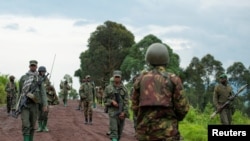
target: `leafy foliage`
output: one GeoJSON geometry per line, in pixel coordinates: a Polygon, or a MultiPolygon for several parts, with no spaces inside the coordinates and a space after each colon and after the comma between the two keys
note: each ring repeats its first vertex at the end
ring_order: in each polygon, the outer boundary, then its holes
{"type": "MultiPolygon", "coordinates": [[[[129,53],[129,49],[134,43],[134,35],[129,31],[122,25],[111,21],[106,21],[104,24],[97,27],[96,31],[93,32],[88,40],[88,48],[85,52],[81,53],[80,58],[81,62],[80,69],[75,72],[75,76],[77,76],[81,79],[87,75],[91,75],[92,80],[94,80],[97,84],[95,85],[101,85],[103,81],[108,81],[111,76],[113,71],[119,69],[124,59],[129,53]]],[[[123,78],[126,79],[127,76],[123,74],[123,78]]]]}

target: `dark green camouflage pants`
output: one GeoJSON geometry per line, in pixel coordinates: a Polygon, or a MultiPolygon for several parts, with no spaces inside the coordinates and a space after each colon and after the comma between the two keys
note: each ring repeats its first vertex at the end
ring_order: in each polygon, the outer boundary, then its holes
{"type": "Polygon", "coordinates": [[[120,139],[120,137],[121,137],[125,122],[125,120],[122,120],[117,117],[119,116],[113,116],[114,114],[115,113],[111,112],[109,114],[109,122],[110,136],[111,140],[113,138],[120,139]]]}
{"type": "Polygon", "coordinates": [[[92,108],[92,101],[86,101],[82,102],[84,103],[84,114],[85,118],[92,118],[93,111],[92,108]]]}
{"type": "Polygon", "coordinates": [[[31,102],[29,103],[27,103],[27,107],[24,107],[21,112],[22,127],[22,131],[23,135],[32,135],[33,137],[34,133],[35,127],[38,115],[38,104],[31,102]]]}

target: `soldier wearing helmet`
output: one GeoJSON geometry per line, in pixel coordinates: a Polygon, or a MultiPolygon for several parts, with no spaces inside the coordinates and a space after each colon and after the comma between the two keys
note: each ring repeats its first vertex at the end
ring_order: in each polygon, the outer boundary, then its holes
{"type": "MultiPolygon", "coordinates": [[[[38,113],[38,127],[37,132],[48,132],[49,130],[47,126],[48,117],[49,111],[49,107],[47,107],[48,109],[47,111],[43,111],[43,107],[44,107],[43,103],[39,103],[38,108],[39,112],[38,113]]],[[[42,78],[40,79],[45,78],[44,85],[46,93],[46,98],[49,105],[48,92],[49,92],[48,89],[50,86],[50,82],[48,78],[46,77],[46,73],[47,71],[45,66],[40,66],[38,69],[39,77],[42,78]]]]}
{"type": "Polygon", "coordinates": [[[189,105],[187,101],[183,94],[183,87],[182,82],[180,78],[174,74],[167,72],[166,69],[169,63],[169,55],[167,47],[161,43],[152,43],[148,48],[146,52],[145,60],[148,64],[148,65],[152,66],[150,70],[146,72],[141,74],[135,81],[134,86],[134,92],[132,96],[132,108],[135,115],[137,119],[136,128],[136,136],[139,141],[160,140],[180,140],[180,133],[178,129],[178,122],[182,120],[187,114],[189,109],[189,105]]]}
{"type": "Polygon", "coordinates": [[[17,94],[18,92],[17,87],[14,81],[15,79],[15,78],[12,74],[9,78],[9,82],[6,84],[5,89],[5,90],[7,94],[7,112],[9,116],[11,111],[14,112],[15,110],[15,106],[17,94]]]}

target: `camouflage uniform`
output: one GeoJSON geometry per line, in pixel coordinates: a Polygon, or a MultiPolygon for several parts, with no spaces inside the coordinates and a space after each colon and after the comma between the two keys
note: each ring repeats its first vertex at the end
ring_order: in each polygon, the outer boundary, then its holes
{"type": "MultiPolygon", "coordinates": [[[[233,94],[232,87],[228,84],[227,83],[227,76],[224,74],[223,73],[220,77],[220,84],[216,85],[214,89],[213,102],[217,109],[219,109],[228,99],[229,101],[230,96],[234,95],[233,94]]],[[[234,111],[234,109],[232,103],[232,101],[230,104],[223,109],[222,110],[220,113],[220,119],[222,124],[225,125],[230,125],[232,121],[232,115],[234,111]]]]}
{"type": "Polygon", "coordinates": [[[15,109],[16,97],[18,92],[17,87],[14,81],[15,77],[14,76],[10,76],[9,79],[10,81],[6,84],[5,89],[5,90],[7,93],[7,113],[10,114],[10,111],[14,111],[15,109]]]}
{"type": "Polygon", "coordinates": [[[90,78],[90,77],[88,74],[86,77],[86,82],[82,84],[80,90],[80,94],[83,100],[84,106],[83,105],[84,109],[85,124],[92,124],[92,117],[93,113],[92,106],[94,102],[95,94],[96,94],[95,87],[94,83],[89,80],[90,78]]]}
{"type": "MultiPolygon", "coordinates": [[[[24,139],[24,141],[33,141],[34,132],[37,119],[38,115],[38,104],[43,104],[44,106],[44,111],[47,111],[47,100],[44,85],[42,84],[37,87],[36,88],[35,92],[33,93],[35,98],[37,101],[37,103],[32,100],[29,97],[26,103],[27,106],[22,108],[21,114],[22,126],[22,131],[24,139]]],[[[28,91],[29,91],[30,88],[34,87],[34,83],[36,85],[40,78],[39,78],[37,70],[36,72],[37,65],[37,61],[33,60],[31,60],[30,63],[30,71],[26,73],[26,74],[22,76],[19,82],[19,97],[24,93],[28,91]]]]}
{"type": "Polygon", "coordinates": [[[120,71],[114,71],[114,83],[111,84],[106,87],[104,93],[104,105],[108,107],[109,123],[110,134],[109,135],[112,140],[112,141],[116,141],[120,139],[122,134],[125,122],[125,118],[129,118],[128,105],[129,98],[127,89],[121,82],[121,81],[116,83],[116,77],[120,77],[120,78],[117,79],[121,79],[121,73],[120,71]],[[114,101],[118,104],[122,104],[121,114],[120,112],[119,114],[119,109],[118,105],[115,105],[114,106],[114,101]],[[118,100],[119,98],[119,102],[118,100]]]}
{"type": "Polygon", "coordinates": [[[136,136],[139,141],[175,141],[180,140],[180,133],[178,127],[178,122],[183,120],[189,109],[189,105],[186,99],[183,94],[183,87],[182,82],[180,78],[174,74],[167,73],[165,69],[168,63],[168,53],[167,49],[163,44],[155,43],[150,46],[147,51],[146,56],[146,61],[152,65],[152,70],[145,72],[138,77],[134,84],[134,92],[132,96],[132,106],[134,113],[137,118],[136,131],[136,136]]]}
{"type": "Polygon", "coordinates": [[[78,108],[75,110],[83,110],[84,106],[84,102],[83,104],[84,101],[82,93],[83,95],[82,91],[83,87],[83,85],[86,81],[85,77],[83,80],[82,78],[82,82],[81,85],[79,89],[79,94],[80,98],[78,108]]]}
{"type": "Polygon", "coordinates": [[[104,94],[103,89],[100,85],[99,87],[96,87],[97,96],[97,100],[98,104],[102,105],[103,101],[103,92],[104,94]]]}
{"type": "MultiPolygon", "coordinates": [[[[47,112],[46,110],[44,113],[43,109],[44,105],[43,103],[39,103],[38,106],[38,127],[37,132],[41,132],[43,131],[48,132],[47,123],[48,119],[49,107],[47,112]]],[[[44,85],[47,101],[48,103],[47,90],[47,86],[50,85],[49,79],[47,77],[45,78],[46,68],[42,66],[38,68],[39,75],[40,79],[45,79],[45,80],[43,84],[44,85]]]]}
{"type": "Polygon", "coordinates": [[[71,89],[69,85],[68,84],[67,80],[64,81],[64,82],[60,84],[60,87],[62,91],[63,101],[64,106],[66,107],[67,105],[68,95],[68,91],[71,89]]]}

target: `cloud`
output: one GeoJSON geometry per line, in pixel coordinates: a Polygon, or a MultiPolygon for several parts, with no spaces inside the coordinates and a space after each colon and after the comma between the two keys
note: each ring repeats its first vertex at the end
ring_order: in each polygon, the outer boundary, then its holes
{"type": "MultiPolygon", "coordinates": [[[[55,64],[54,69],[52,73],[51,80],[55,85],[55,87],[58,87],[60,81],[66,73],[73,76],[75,70],[79,69],[80,65],[79,57],[81,52],[85,51],[87,48],[87,41],[89,37],[91,32],[95,30],[97,24],[87,24],[80,26],[73,26],[76,20],[70,19],[31,17],[15,16],[11,15],[7,16],[0,16],[0,36],[0,42],[1,50],[5,51],[1,54],[1,58],[6,58],[0,60],[1,74],[10,74],[14,75],[19,79],[24,73],[28,71],[28,61],[34,59],[38,60],[38,65],[42,65],[47,67],[47,70],[51,71],[53,58],[56,54],[55,64]],[[15,33],[5,28],[8,23],[17,23],[14,25],[19,25],[19,30],[16,30],[15,33]]],[[[74,78],[76,86],[75,88],[78,88],[78,79],[74,78]]]]}
{"type": "Polygon", "coordinates": [[[17,23],[13,23],[11,24],[9,24],[3,27],[6,29],[17,30],[19,29],[19,25],[17,23]]]}

